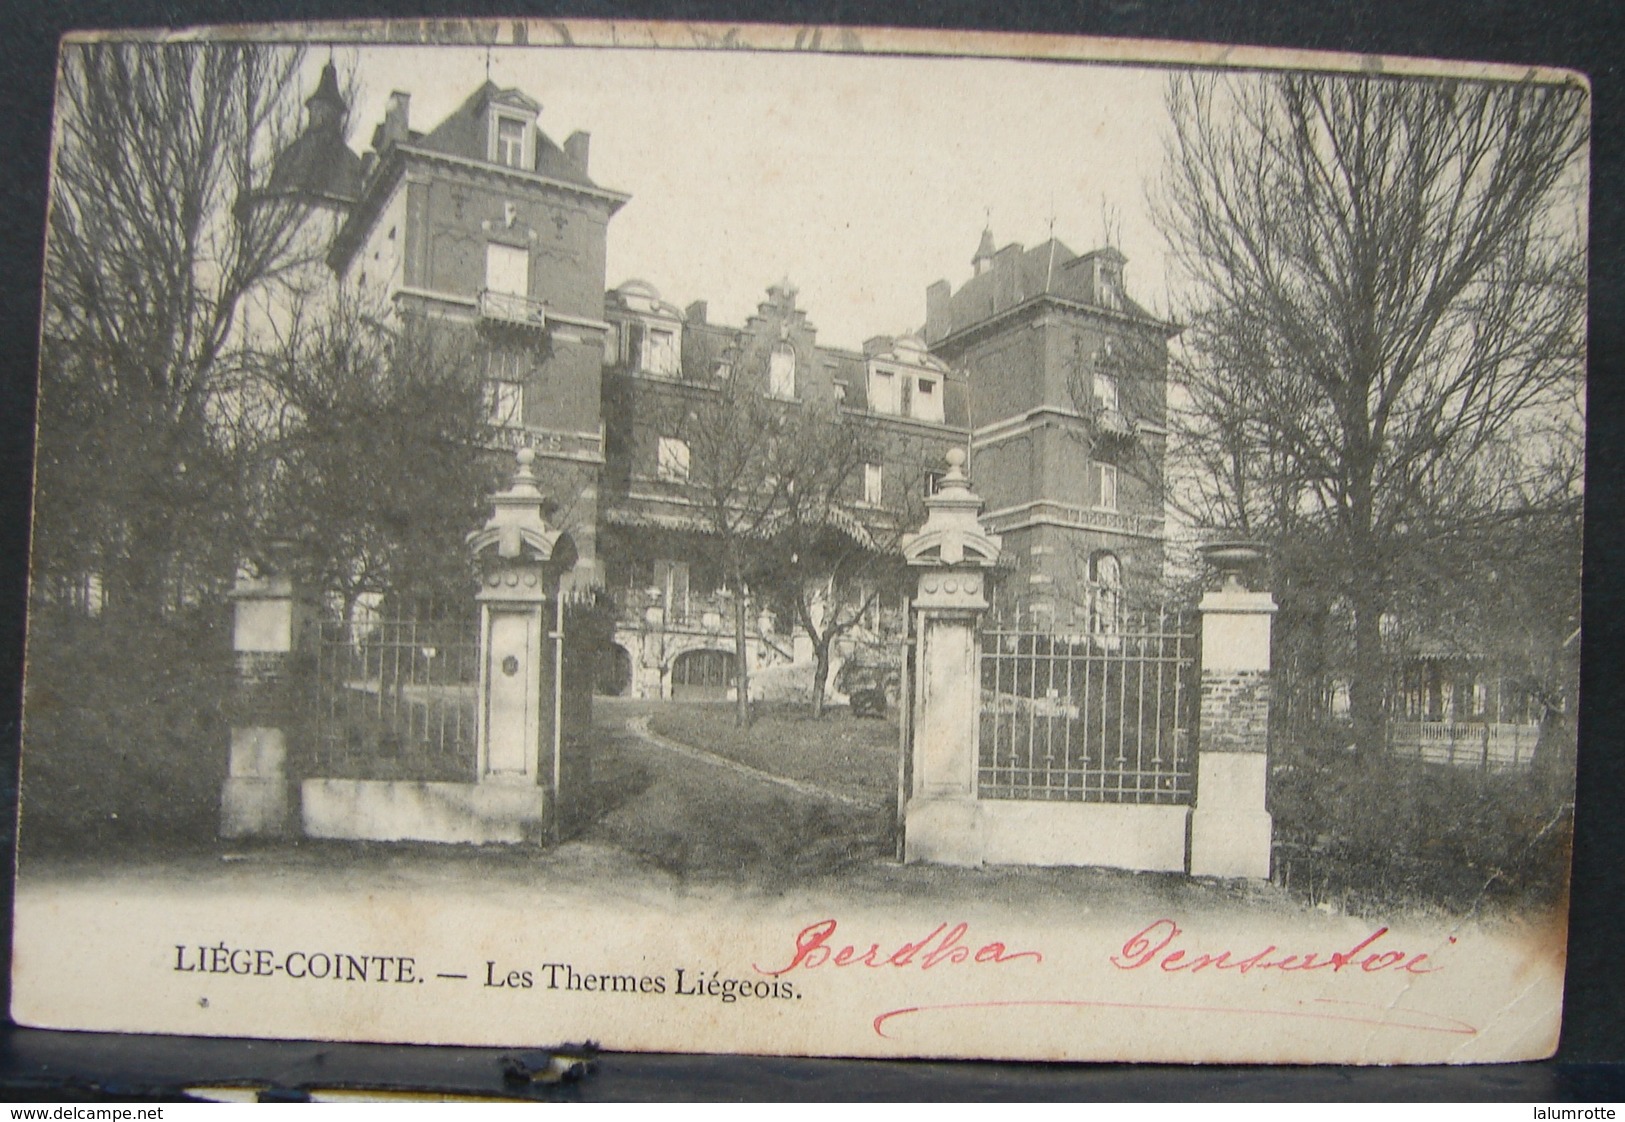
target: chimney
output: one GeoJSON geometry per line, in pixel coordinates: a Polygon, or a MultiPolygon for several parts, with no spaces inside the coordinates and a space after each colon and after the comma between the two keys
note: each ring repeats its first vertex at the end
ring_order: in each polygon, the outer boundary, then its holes
{"type": "Polygon", "coordinates": [[[948,335],[952,329],[951,302],[951,286],[947,280],[938,280],[926,289],[926,322],[924,332],[926,344],[933,344],[948,335]]]}
{"type": "MultiPolygon", "coordinates": [[[[686,307],[684,315],[686,323],[694,325],[703,325],[707,323],[708,305],[705,300],[696,300],[686,307]]],[[[571,141],[577,136],[584,135],[579,133],[572,136],[571,141]]]]}
{"type": "Polygon", "coordinates": [[[590,133],[581,131],[575,131],[564,142],[564,152],[573,165],[585,176],[588,172],[589,153],[590,143],[590,133]]]}
{"type": "Polygon", "coordinates": [[[404,142],[410,137],[409,116],[410,94],[394,90],[387,99],[381,149],[391,145],[404,142]]]}
{"type": "Polygon", "coordinates": [[[1025,251],[1023,246],[1018,243],[1013,243],[996,252],[991,264],[993,283],[993,310],[998,311],[1018,304],[1027,294],[1021,291],[1020,260],[1025,251]]]}

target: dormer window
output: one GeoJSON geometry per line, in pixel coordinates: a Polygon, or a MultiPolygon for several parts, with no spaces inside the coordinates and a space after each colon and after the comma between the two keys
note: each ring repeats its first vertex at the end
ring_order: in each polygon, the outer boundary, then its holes
{"type": "Polygon", "coordinates": [[[622,326],[619,359],[626,369],[636,373],[665,377],[675,377],[681,373],[681,342],[679,333],[675,327],[634,322],[622,326]]]}
{"type": "Polygon", "coordinates": [[[497,128],[497,162],[512,167],[522,167],[524,148],[524,123],[515,119],[499,118],[497,128]]]}
{"type": "Polygon", "coordinates": [[[679,347],[677,333],[671,329],[657,328],[650,328],[645,335],[647,353],[643,368],[649,373],[665,376],[675,376],[679,371],[679,347]]]}
{"type": "Polygon", "coordinates": [[[873,412],[911,418],[941,424],[944,420],[943,381],[939,375],[890,370],[872,367],[869,376],[869,406],[873,412]]]}
{"type": "Polygon", "coordinates": [[[531,170],[534,166],[533,123],[519,112],[494,107],[490,117],[489,156],[492,162],[516,169],[531,170]]]}
{"type": "Polygon", "coordinates": [[[1103,262],[1098,266],[1097,283],[1099,303],[1108,308],[1117,309],[1122,307],[1123,301],[1122,288],[1123,284],[1121,267],[1115,263],[1103,262]]]}
{"type": "Polygon", "coordinates": [[[914,399],[914,416],[921,420],[941,423],[943,419],[943,404],[940,383],[935,379],[922,376],[916,379],[914,399]]]}

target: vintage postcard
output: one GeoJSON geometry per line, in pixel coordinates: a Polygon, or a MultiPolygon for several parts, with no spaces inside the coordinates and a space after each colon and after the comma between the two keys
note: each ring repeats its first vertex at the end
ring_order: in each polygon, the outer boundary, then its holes
{"type": "Polygon", "coordinates": [[[1554,1051],[1562,1006],[1579,671],[1589,89],[1581,75],[1521,68],[1025,36],[677,24],[412,22],[70,36],[61,49],[45,280],[11,1014],[22,1025],[129,1032],[704,1052],[1142,1061],[1421,1063],[1526,1060],[1554,1051]]]}

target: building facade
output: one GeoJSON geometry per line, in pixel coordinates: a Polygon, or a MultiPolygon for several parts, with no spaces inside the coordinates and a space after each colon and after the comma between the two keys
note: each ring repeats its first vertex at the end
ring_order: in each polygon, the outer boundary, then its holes
{"type": "Polygon", "coordinates": [[[972,389],[972,477],[988,505],[983,522],[1002,537],[1014,577],[1003,582],[1001,608],[1065,628],[1110,626],[1128,595],[1144,600],[1156,591],[1163,573],[1167,344],[1176,329],[1145,311],[1126,293],[1124,255],[1109,247],[1080,255],[1053,239],[1029,250],[1016,243],[997,249],[986,231],[973,260],[973,276],[956,290],[943,280],[928,288],[925,336],[933,354],[964,374],[972,389]]]}
{"type": "MultiPolygon", "coordinates": [[[[341,105],[329,70],[312,102],[310,138],[290,149],[284,190],[307,186],[314,205],[342,216],[326,259],[341,283],[382,291],[399,312],[466,324],[482,347],[493,444],[535,449],[538,468],[581,555],[569,584],[610,589],[621,614],[600,688],[643,696],[723,696],[734,675],[731,590],[696,538],[706,533],[692,496],[693,452],[673,419],[744,372],[786,409],[819,407],[866,429],[876,450],[847,495],[852,516],[876,526],[917,514],[952,446],[968,449],[977,487],[989,500],[988,524],[1010,546],[1002,608],[1066,628],[1111,626],[1126,589],[1161,578],[1166,343],[1173,330],[1126,296],[1123,255],[1109,248],[1078,256],[1057,241],[996,249],[987,231],[959,289],[942,280],[928,288],[922,333],[872,338],[855,350],[823,344],[789,280],[770,287],[754,313],[738,326],[713,322],[703,301],[679,309],[644,280],[605,289],[608,223],[629,198],[590,179],[588,135],[575,132],[559,146],[541,128],[542,107],[522,91],[484,84],[447,118],[423,132],[412,126],[409,95],[395,92],[365,154],[358,157],[328,136],[341,105]]],[[[793,687],[807,664],[807,644],[770,604],[751,602],[748,641],[752,670],[771,692],[775,676],[793,687]]],[[[844,641],[847,649],[897,638],[906,614],[893,593],[844,641]]]]}

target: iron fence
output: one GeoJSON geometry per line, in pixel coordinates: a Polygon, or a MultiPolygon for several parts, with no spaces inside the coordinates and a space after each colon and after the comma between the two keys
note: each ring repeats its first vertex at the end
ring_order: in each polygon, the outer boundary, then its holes
{"type": "Polygon", "coordinates": [[[1108,626],[1082,633],[994,627],[981,632],[978,794],[984,798],[1144,804],[1181,804],[1191,802],[1194,712],[1198,702],[1195,619],[1184,613],[1161,611],[1147,614],[1121,613],[1108,626]]]}
{"type": "Polygon", "coordinates": [[[477,623],[472,620],[370,620],[354,622],[326,621],[319,626],[315,652],[315,696],[311,742],[315,772],[327,777],[471,780],[475,773],[475,712],[478,677],[477,623]]]}

